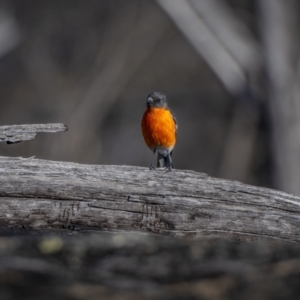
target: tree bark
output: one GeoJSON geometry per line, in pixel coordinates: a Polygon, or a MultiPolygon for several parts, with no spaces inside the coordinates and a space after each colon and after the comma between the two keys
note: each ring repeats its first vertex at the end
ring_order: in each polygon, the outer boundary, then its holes
{"type": "Polygon", "coordinates": [[[0,157],[0,224],[16,229],[27,230],[62,230],[74,232],[99,231],[107,230],[114,231],[138,231],[164,235],[201,237],[202,236],[231,238],[241,240],[251,240],[264,239],[300,242],[300,198],[280,191],[246,185],[238,182],[212,178],[204,174],[185,170],[175,170],[169,173],[164,170],[151,171],[145,168],[125,166],[87,165],[65,162],[58,162],[34,159],[0,157]]]}

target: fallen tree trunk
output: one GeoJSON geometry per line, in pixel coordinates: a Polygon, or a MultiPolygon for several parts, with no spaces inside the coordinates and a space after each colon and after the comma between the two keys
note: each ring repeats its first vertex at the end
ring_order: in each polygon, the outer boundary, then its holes
{"type": "Polygon", "coordinates": [[[139,231],[165,235],[203,237],[228,237],[241,240],[267,239],[300,242],[300,198],[283,192],[247,185],[237,182],[213,178],[201,173],[182,170],[175,170],[169,173],[164,170],[151,171],[145,168],[125,166],[85,165],[66,162],[58,162],[34,159],[0,157],[0,225],[23,230],[44,230],[80,232],[109,230],[114,231],[139,231]]]}

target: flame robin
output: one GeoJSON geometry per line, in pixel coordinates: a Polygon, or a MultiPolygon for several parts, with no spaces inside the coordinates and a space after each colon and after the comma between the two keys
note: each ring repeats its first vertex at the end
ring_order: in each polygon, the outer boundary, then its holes
{"type": "Polygon", "coordinates": [[[147,145],[153,152],[150,169],[154,169],[153,164],[153,160],[156,152],[158,152],[157,159],[157,166],[162,167],[167,167],[168,171],[171,171],[173,166],[172,161],[172,153],[176,142],[177,132],[177,124],[176,120],[169,109],[167,105],[166,97],[164,94],[157,92],[153,92],[148,95],[146,103],[147,108],[143,115],[141,123],[142,133],[145,141],[147,145]]]}

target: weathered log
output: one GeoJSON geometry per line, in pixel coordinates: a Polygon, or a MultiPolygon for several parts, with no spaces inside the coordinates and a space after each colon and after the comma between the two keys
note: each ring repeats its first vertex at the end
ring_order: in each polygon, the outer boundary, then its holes
{"type": "Polygon", "coordinates": [[[205,174],[177,169],[171,172],[160,170],[151,171],[145,168],[129,166],[85,165],[66,162],[58,162],[34,159],[0,157],[0,224],[17,229],[33,229],[62,230],[84,232],[88,230],[137,231],[176,236],[211,237],[228,237],[241,240],[267,239],[300,242],[300,197],[278,191],[210,177],[205,174]]]}
{"type": "Polygon", "coordinates": [[[0,142],[6,142],[9,144],[16,143],[27,140],[31,140],[35,138],[36,134],[42,132],[49,133],[62,132],[67,130],[68,128],[66,125],[57,123],[58,124],[36,124],[16,125],[4,126],[0,126],[0,142]]]}
{"type": "Polygon", "coordinates": [[[202,239],[193,241],[145,235],[119,234],[102,234],[94,236],[19,236],[15,237],[1,236],[0,252],[0,299],[78,299],[126,299],[130,300],[151,299],[237,299],[283,299],[299,299],[300,287],[300,273],[299,244],[271,244],[262,242],[248,243],[239,243],[227,240],[202,239]]]}

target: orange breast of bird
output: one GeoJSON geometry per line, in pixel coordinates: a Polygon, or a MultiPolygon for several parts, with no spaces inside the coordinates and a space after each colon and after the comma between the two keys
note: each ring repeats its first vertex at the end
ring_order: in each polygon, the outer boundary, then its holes
{"type": "Polygon", "coordinates": [[[148,147],[152,150],[157,147],[170,148],[174,146],[176,142],[176,124],[172,114],[168,109],[160,108],[147,108],[143,116],[141,124],[143,137],[148,147]]]}

